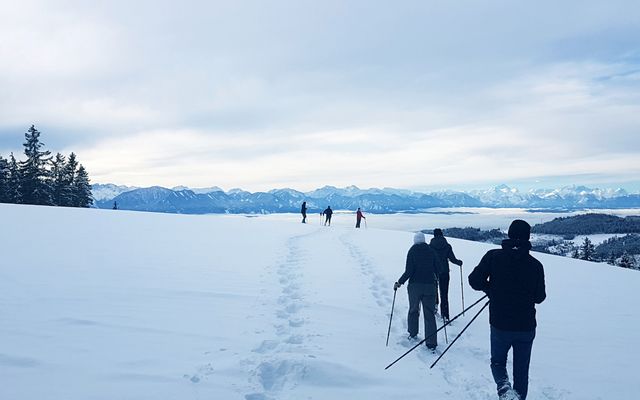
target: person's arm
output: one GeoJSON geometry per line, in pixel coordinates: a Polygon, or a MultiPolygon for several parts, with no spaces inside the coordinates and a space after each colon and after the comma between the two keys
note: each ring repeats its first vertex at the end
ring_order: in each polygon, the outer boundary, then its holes
{"type": "Polygon", "coordinates": [[[480,262],[471,273],[468,278],[469,283],[472,288],[479,291],[482,291],[488,294],[490,287],[489,277],[490,275],[490,265],[491,259],[490,251],[483,256],[480,262]]]}
{"type": "Polygon", "coordinates": [[[453,252],[452,247],[450,244],[448,247],[448,252],[447,257],[449,261],[457,265],[461,266],[463,263],[462,261],[456,258],[453,252]]]}
{"type": "Polygon", "coordinates": [[[407,255],[405,268],[405,272],[402,275],[398,280],[399,285],[401,285],[405,283],[413,274],[415,270],[415,264],[413,261],[413,252],[410,250],[407,255]]]}
{"type": "Polygon", "coordinates": [[[544,271],[542,265],[540,265],[540,269],[539,276],[536,288],[535,296],[534,301],[537,305],[543,302],[546,298],[546,291],[545,284],[544,271]]]}

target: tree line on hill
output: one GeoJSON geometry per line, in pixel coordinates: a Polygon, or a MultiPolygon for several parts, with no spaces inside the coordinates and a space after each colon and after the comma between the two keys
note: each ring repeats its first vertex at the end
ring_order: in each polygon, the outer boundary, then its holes
{"type": "Polygon", "coordinates": [[[67,158],[59,152],[53,158],[50,151],[44,149],[44,144],[40,140],[41,133],[32,125],[25,134],[24,154],[27,158],[23,161],[18,161],[12,152],[7,159],[0,155],[0,203],[42,205],[76,207],[90,207],[93,203],[93,199],[88,171],[78,162],[76,155],[72,152],[67,158]]]}
{"type": "Polygon", "coordinates": [[[557,241],[555,239],[538,241],[533,245],[533,250],[558,255],[570,256],[573,258],[596,262],[606,262],[609,264],[625,268],[640,269],[640,264],[637,259],[640,255],[640,235],[636,234],[628,234],[622,237],[614,236],[595,246],[589,237],[585,237],[581,244],[577,245],[573,242],[565,240],[557,241]]]}
{"type": "Polygon", "coordinates": [[[573,216],[556,218],[551,221],[535,225],[532,229],[532,233],[560,235],[583,235],[600,233],[609,234],[640,233],[640,216],[630,216],[623,218],[612,215],[592,213],[573,216]]]}
{"type": "MultiPolygon", "coordinates": [[[[595,246],[589,237],[585,237],[579,245],[573,241],[576,235],[586,231],[590,234],[603,233],[624,233],[629,230],[633,230],[638,217],[630,217],[622,218],[601,214],[588,214],[587,218],[583,215],[556,219],[554,224],[547,223],[534,226],[531,231],[540,233],[540,225],[548,224],[543,234],[558,236],[558,238],[532,237],[532,250],[545,253],[570,257],[595,262],[604,262],[621,267],[635,269],[640,269],[640,234],[634,233],[629,233],[622,236],[614,236],[595,246]],[[576,220],[596,223],[583,225],[574,223],[576,220]],[[623,232],[617,232],[611,227],[617,227],[623,232]],[[611,223],[601,223],[607,220],[611,223]],[[547,228],[553,226],[553,230],[547,228]]],[[[499,229],[485,230],[469,227],[464,228],[453,228],[443,229],[445,236],[461,239],[498,244],[508,236],[499,229]]],[[[424,233],[433,233],[425,229],[424,233]]]]}
{"type": "MultiPolygon", "coordinates": [[[[507,238],[507,235],[499,229],[483,230],[478,228],[468,227],[462,228],[455,227],[451,228],[447,228],[443,229],[443,234],[448,237],[481,242],[488,242],[498,244],[503,240],[507,238]]],[[[434,234],[432,230],[425,230],[424,233],[434,234]]]]}

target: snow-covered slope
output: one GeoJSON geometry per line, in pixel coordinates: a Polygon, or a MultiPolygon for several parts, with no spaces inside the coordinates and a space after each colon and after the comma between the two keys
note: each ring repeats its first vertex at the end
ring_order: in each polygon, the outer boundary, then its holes
{"type": "MultiPolygon", "coordinates": [[[[329,227],[227,215],[193,216],[102,210],[0,205],[0,248],[0,399],[32,400],[141,399],[230,399],[253,400],[282,399],[495,399],[489,367],[488,315],[486,310],[434,369],[427,368],[437,357],[421,347],[386,372],[383,368],[408,348],[405,339],[407,302],[405,287],[398,291],[389,347],[384,346],[393,292],[391,286],[401,273],[412,236],[409,232],[329,227]]],[[[570,399],[635,399],[640,386],[636,381],[640,331],[640,273],[559,257],[537,255],[546,267],[548,298],[538,309],[539,330],[534,344],[529,400],[570,399]]],[[[464,277],[491,246],[451,239],[457,256],[465,262],[464,277]]],[[[452,266],[451,305],[453,313],[461,311],[460,278],[457,267],[452,266]]],[[[449,340],[471,319],[471,312],[448,329],[449,340]]],[[[480,296],[465,284],[464,291],[467,306],[480,296]]],[[[444,335],[439,335],[440,349],[444,348],[444,335]]]]}

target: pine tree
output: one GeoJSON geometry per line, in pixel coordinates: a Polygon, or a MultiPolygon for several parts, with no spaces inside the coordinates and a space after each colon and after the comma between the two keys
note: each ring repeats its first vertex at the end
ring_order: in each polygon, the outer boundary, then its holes
{"type": "Polygon", "coordinates": [[[24,162],[19,163],[22,203],[26,204],[47,205],[53,205],[50,181],[50,173],[46,168],[51,159],[49,151],[42,151],[44,144],[39,141],[40,133],[33,124],[25,134],[24,152],[27,158],[24,162]]]}
{"type": "Polygon", "coordinates": [[[625,252],[622,256],[620,260],[618,262],[618,266],[625,268],[635,269],[635,260],[633,256],[629,255],[629,253],[625,252]]]}
{"type": "Polygon", "coordinates": [[[11,152],[9,160],[9,174],[7,184],[7,202],[9,203],[18,204],[22,203],[21,190],[21,179],[19,166],[17,161],[11,152]]]}
{"type": "Polygon", "coordinates": [[[78,207],[90,207],[93,203],[93,199],[92,195],[90,182],[88,174],[83,166],[80,164],[76,175],[74,183],[72,187],[73,198],[75,203],[73,206],[78,207]]]}
{"type": "Polygon", "coordinates": [[[77,171],[78,164],[75,153],[72,152],[69,156],[67,160],[66,164],[62,171],[62,181],[64,186],[68,188],[69,192],[67,197],[62,205],[63,206],[75,207],[80,202],[75,197],[76,193],[73,189],[75,183],[77,171]]]}
{"type": "Polygon", "coordinates": [[[577,259],[581,258],[580,257],[579,249],[577,248],[578,247],[574,248],[572,255],[572,258],[577,259]]]}
{"type": "Polygon", "coordinates": [[[66,159],[64,155],[57,153],[55,158],[52,163],[51,176],[52,174],[52,199],[54,204],[58,206],[68,206],[70,202],[71,188],[66,182],[64,172],[66,165],[66,159]]]}
{"type": "Polygon", "coordinates": [[[588,237],[585,237],[585,238],[581,247],[581,256],[580,258],[587,261],[594,261],[595,247],[591,241],[588,237]]]}
{"type": "Polygon", "coordinates": [[[7,160],[0,156],[0,203],[8,203],[8,192],[7,188],[9,177],[9,164],[7,160]]]}
{"type": "Polygon", "coordinates": [[[616,265],[616,257],[614,252],[612,250],[609,255],[609,257],[607,263],[611,265],[616,265]]]}

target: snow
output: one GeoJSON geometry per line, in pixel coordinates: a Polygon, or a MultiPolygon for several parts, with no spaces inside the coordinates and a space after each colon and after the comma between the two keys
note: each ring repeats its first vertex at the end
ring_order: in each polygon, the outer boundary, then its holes
{"type": "MultiPolygon", "coordinates": [[[[487,230],[498,228],[506,231],[510,222],[515,219],[523,219],[533,225],[553,220],[555,218],[570,216],[587,213],[596,211],[591,210],[567,212],[531,212],[526,209],[516,208],[456,207],[458,208],[432,208],[423,213],[415,214],[369,214],[367,210],[363,210],[367,219],[368,228],[377,228],[410,231],[439,228],[464,227],[473,227],[487,230]]],[[[334,210],[334,216],[331,221],[333,226],[355,227],[355,210],[334,210]]],[[[287,221],[291,222],[300,221],[301,217],[299,213],[264,214],[259,217],[275,221],[287,221]]],[[[618,209],[616,210],[599,210],[598,212],[624,217],[631,215],[638,215],[639,209],[618,209]]],[[[320,224],[320,218],[319,213],[308,213],[308,221],[312,224],[320,224]]]]}
{"type": "Polygon", "coordinates": [[[601,244],[607,240],[614,237],[621,237],[626,235],[624,234],[591,234],[589,235],[578,235],[571,241],[574,245],[579,246],[583,244],[586,237],[592,242],[595,247],[601,244]]]}
{"type": "MultiPolygon", "coordinates": [[[[489,334],[487,310],[480,316],[433,370],[428,368],[437,356],[420,347],[385,372],[384,367],[407,350],[406,331],[406,288],[398,290],[389,346],[384,347],[393,293],[392,286],[401,273],[413,235],[407,231],[301,224],[297,221],[233,215],[190,216],[106,210],[0,205],[2,255],[0,273],[0,399],[38,400],[43,399],[238,399],[242,400],[295,399],[396,399],[425,398],[459,400],[496,398],[489,368],[489,334]]],[[[531,366],[530,400],[590,399],[633,399],[640,388],[636,378],[640,331],[639,291],[640,273],[562,257],[536,254],[546,267],[548,300],[538,307],[538,329],[531,366]]],[[[466,286],[466,275],[492,245],[449,239],[464,264],[464,293],[467,306],[482,296],[466,286]]],[[[459,268],[453,264],[450,301],[453,314],[461,310],[459,268]]],[[[449,340],[473,317],[471,311],[447,329],[449,340]]],[[[440,351],[444,348],[444,334],[439,335],[440,351]]]]}

